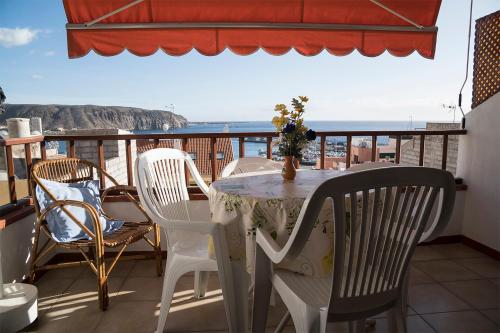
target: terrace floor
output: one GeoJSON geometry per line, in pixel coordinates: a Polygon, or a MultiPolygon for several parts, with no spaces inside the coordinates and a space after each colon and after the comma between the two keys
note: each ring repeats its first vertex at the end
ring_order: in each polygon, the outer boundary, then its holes
{"type": "MultiPolygon", "coordinates": [[[[500,263],[460,243],[419,247],[412,263],[410,285],[408,327],[408,332],[500,332],[500,263]]],[[[37,283],[39,290],[39,319],[25,332],[153,332],[156,326],[163,278],[156,277],[153,261],[125,261],[117,266],[110,280],[110,305],[106,312],[99,312],[96,291],[96,279],[88,267],[57,270],[46,273],[37,283]]],[[[167,322],[167,331],[172,332],[221,332],[227,330],[221,292],[215,274],[210,277],[209,291],[203,300],[192,299],[193,275],[180,278],[167,322]]],[[[278,300],[277,305],[270,310],[269,331],[278,323],[285,310],[284,305],[278,300]]],[[[367,332],[385,332],[387,325],[383,315],[376,319],[376,326],[367,332]]],[[[347,325],[340,324],[338,332],[347,332],[347,325]]],[[[285,332],[294,332],[291,320],[285,332]]]]}

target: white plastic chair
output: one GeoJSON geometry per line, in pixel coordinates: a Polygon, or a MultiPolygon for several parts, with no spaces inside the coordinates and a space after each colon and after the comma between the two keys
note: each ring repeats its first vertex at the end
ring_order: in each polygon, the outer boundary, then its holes
{"type": "Polygon", "coordinates": [[[177,281],[184,274],[192,271],[196,272],[195,281],[195,297],[204,297],[210,271],[218,271],[230,331],[243,331],[246,324],[246,318],[241,309],[236,292],[240,283],[245,283],[233,279],[233,265],[229,258],[226,240],[223,225],[211,222],[208,211],[199,204],[208,201],[190,201],[186,186],[185,169],[185,164],[198,185],[204,193],[208,195],[208,188],[199,174],[192,160],[187,153],[176,149],[162,148],[148,151],[140,155],[136,161],[136,175],[135,179],[138,193],[144,208],[154,221],[164,229],[167,240],[168,253],[157,332],[162,332],[164,328],[177,281]],[[215,251],[215,259],[209,255],[209,239],[213,240],[215,251]]]}
{"type": "Polygon", "coordinates": [[[250,172],[270,170],[280,170],[283,168],[283,164],[266,158],[258,157],[243,157],[245,158],[240,158],[229,163],[223,170],[221,174],[221,178],[225,178],[234,175],[250,172]]]}
{"type": "Polygon", "coordinates": [[[442,195],[442,202],[437,225],[433,230],[433,234],[440,234],[450,220],[455,198],[455,186],[453,176],[446,171],[420,167],[399,167],[369,170],[329,179],[315,189],[306,199],[288,242],[281,248],[265,230],[257,229],[256,275],[252,327],[253,332],[261,332],[265,328],[271,285],[277,291],[290,311],[297,332],[324,332],[331,323],[340,321],[349,322],[350,329],[364,331],[365,319],[388,310],[389,330],[395,332],[406,332],[406,322],[401,304],[404,285],[410,259],[427,223],[440,191],[442,195]],[[284,270],[276,270],[272,273],[271,265],[295,258],[301,251],[308,239],[319,213],[324,203],[333,204],[334,218],[333,278],[316,278],[303,276],[284,270]],[[361,210],[357,206],[357,200],[361,200],[361,210]],[[375,204],[369,204],[371,198],[375,204]]]}

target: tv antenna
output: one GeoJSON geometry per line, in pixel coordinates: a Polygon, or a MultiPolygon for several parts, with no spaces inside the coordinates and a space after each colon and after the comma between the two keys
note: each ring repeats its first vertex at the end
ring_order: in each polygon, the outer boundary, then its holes
{"type": "Polygon", "coordinates": [[[453,104],[448,105],[446,104],[441,104],[442,108],[446,110],[447,108],[448,110],[448,112],[453,112],[453,123],[457,122],[456,121],[456,110],[457,106],[453,104]]]}

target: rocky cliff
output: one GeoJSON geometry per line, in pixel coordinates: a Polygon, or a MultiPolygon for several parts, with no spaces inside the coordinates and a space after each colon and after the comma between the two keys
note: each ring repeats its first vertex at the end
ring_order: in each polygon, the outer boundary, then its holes
{"type": "Polygon", "coordinates": [[[5,104],[5,113],[0,114],[0,124],[5,125],[6,119],[17,117],[22,118],[41,117],[44,130],[51,130],[59,128],[70,129],[115,128],[130,130],[143,130],[162,129],[164,124],[168,124],[170,128],[174,127],[178,128],[187,126],[187,119],[181,116],[168,111],[152,110],[131,107],[111,106],[83,105],[47,105],[25,104],[5,104]]]}

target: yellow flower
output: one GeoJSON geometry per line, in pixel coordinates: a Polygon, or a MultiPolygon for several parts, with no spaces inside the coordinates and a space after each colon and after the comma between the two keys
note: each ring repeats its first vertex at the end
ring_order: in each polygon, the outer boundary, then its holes
{"type": "Polygon", "coordinates": [[[277,104],[275,107],[275,111],[276,111],[280,112],[287,111],[287,109],[286,105],[282,104],[277,104]]]}

